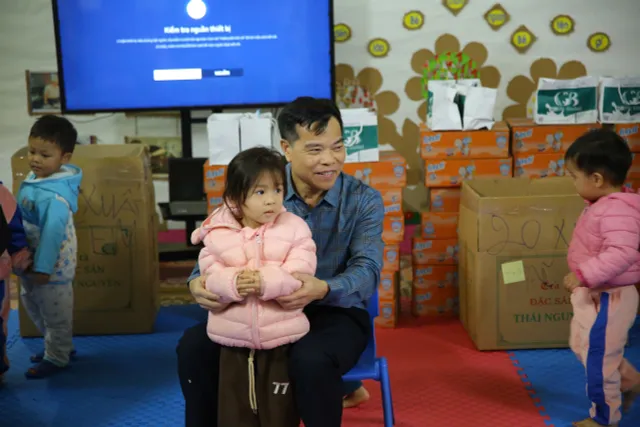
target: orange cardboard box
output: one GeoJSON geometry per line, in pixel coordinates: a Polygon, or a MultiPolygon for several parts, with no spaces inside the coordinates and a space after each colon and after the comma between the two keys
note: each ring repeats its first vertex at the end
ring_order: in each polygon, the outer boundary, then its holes
{"type": "Polygon", "coordinates": [[[456,265],[458,261],[458,239],[422,239],[414,238],[412,248],[412,257],[414,265],[456,265]]]}
{"type": "Polygon", "coordinates": [[[383,223],[383,231],[382,238],[385,244],[398,244],[404,240],[404,216],[400,215],[385,215],[383,223]]]}
{"type": "Polygon", "coordinates": [[[512,160],[509,158],[505,159],[463,159],[431,160],[426,162],[426,166],[425,183],[427,187],[455,187],[460,186],[463,181],[479,177],[495,178],[512,176],[512,160]]]}
{"type": "Polygon", "coordinates": [[[458,311],[459,304],[457,287],[449,285],[427,288],[421,288],[413,287],[412,294],[412,298],[411,311],[414,316],[450,316],[455,315],[458,311]]]}
{"type": "Polygon", "coordinates": [[[421,124],[421,158],[426,159],[463,158],[505,158],[509,156],[509,128],[505,122],[496,122],[491,130],[459,131],[432,131],[425,124],[421,124]]]}
{"type": "Polygon", "coordinates": [[[382,272],[395,272],[400,270],[400,252],[399,245],[385,245],[383,255],[383,265],[382,272]]]}
{"type": "Polygon", "coordinates": [[[574,124],[552,125],[537,125],[530,119],[518,118],[516,119],[508,119],[507,122],[512,132],[512,148],[513,154],[532,154],[543,153],[564,152],[577,138],[590,130],[600,128],[601,124],[574,124]]]}
{"type": "Polygon", "coordinates": [[[526,178],[541,178],[565,175],[565,170],[564,153],[546,153],[544,154],[527,154],[523,155],[519,154],[514,157],[514,176],[526,178]]]}
{"type": "Polygon", "coordinates": [[[208,161],[204,165],[203,171],[204,183],[204,188],[205,192],[223,191],[224,189],[226,174],[227,167],[223,165],[210,165],[208,161]]]}
{"type": "Polygon", "coordinates": [[[413,277],[412,287],[417,288],[426,289],[447,286],[457,286],[458,282],[458,266],[452,265],[428,265],[424,266],[414,266],[412,271],[413,277]]]}
{"type": "Polygon", "coordinates": [[[379,313],[375,320],[376,325],[387,328],[393,328],[397,325],[400,309],[399,286],[398,273],[382,272],[379,287],[378,285],[379,313]]]}
{"type": "Polygon", "coordinates": [[[459,212],[461,194],[461,190],[458,188],[431,188],[429,191],[429,210],[432,212],[459,212]]]}
{"type": "Polygon", "coordinates": [[[398,300],[399,296],[399,287],[398,276],[397,272],[388,272],[382,271],[380,278],[380,282],[378,288],[378,297],[379,301],[390,301],[394,302],[398,300]]]}
{"type": "Polygon", "coordinates": [[[636,153],[632,153],[633,158],[631,167],[629,171],[627,176],[627,180],[632,181],[636,180],[640,180],[640,156],[636,153]]]}
{"type": "Polygon", "coordinates": [[[446,239],[457,238],[458,220],[458,213],[454,212],[423,212],[421,215],[421,234],[424,239],[446,239]]]}
{"type": "Polygon", "coordinates": [[[223,191],[219,190],[220,191],[211,191],[206,193],[207,201],[207,209],[209,213],[213,212],[217,208],[223,204],[223,191]]]}
{"type": "Polygon", "coordinates": [[[392,188],[403,188],[406,184],[406,163],[404,160],[382,161],[382,157],[380,162],[370,162],[348,163],[344,165],[343,172],[353,176],[368,185],[378,190],[392,188]]]}
{"type": "Polygon", "coordinates": [[[614,127],[615,132],[617,133],[627,141],[632,152],[640,152],[640,124],[635,123],[633,124],[615,124],[614,127]]]}
{"type": "Polygon", "coordinates": [[[381,194],[383,200],[385,215],[394,214],[402,214],[402,188],[391,188],[389,189],[383,189],[379,190],[381,194]]]}

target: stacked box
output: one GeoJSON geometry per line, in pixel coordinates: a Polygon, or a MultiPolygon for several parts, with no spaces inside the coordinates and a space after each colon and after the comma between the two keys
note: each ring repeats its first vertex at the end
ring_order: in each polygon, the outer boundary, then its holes
{"type": "Polygon", "coordinates": [[[206,195],[208,207],[208,212],[211,212],[222,204],[222,196],[224,190],[227,166],[223,165],[212,165],[208,160],[204,165],[203,171],[204,187],[206,195]]]}
{"type": "Polygon", "coordinates": [[[628,181],[626,185],[630,188],[636,191],[640,191],[640,156],[636,155],[640,152],[640,124],[636,123],[627,123],[623,124],[619,124],[611,125],[613,129],[617,133],[628,143],[633,155],[633,160],[631,168],[628,175],[628,181]]]}
{"type": "Polygon", "coordinates": [[[349,163],[344,165],[344,172],[357,178],[380,192],[383,199],[385,213],[383,227],[383,240],[385,244],[383,268],[378,289],[379,297],[379,315],[376,319],[376,324],[382,327],[395,327],[398,321],[400,296],[399,285],[400,253],[399,245],[404,238],[404,215],[402,209],[402,191],[406,184],[406,161],[399,155],[393,152],[379,152],[380,160],[376,162],[349,163]]]}
{"type": "Polygon", "coordinates": [[[564,162],[564,155],[569,146],[579,137],[588,131],[599,128],[600,124],[569,124],[543,125],[535,124],[531,119],[508,119],[508,124],[511,129],[511,148],[513,155],[514,167],[514,177],[529,178],[541,178],[565,175],[564,162]]]}
{"type": "Polygon", "coordinates": [[[509,156],[509,129],[505,123],[497,122],[491,130],[461,131],[444,131],[436,132],[423,125],[421,129],[421,156],[425,161],[425,183],[429,190],[429,203],[428,210],[421,213],[421,229],[420,236],[413,239],[412,251],[413,267],[412,313],[417,316],[430,316],[453,315],[457,313],[458,305],[457,271],[458,249],[457,233],[461,182],[478,177],[512,177],[512,161],[509,156]]]}

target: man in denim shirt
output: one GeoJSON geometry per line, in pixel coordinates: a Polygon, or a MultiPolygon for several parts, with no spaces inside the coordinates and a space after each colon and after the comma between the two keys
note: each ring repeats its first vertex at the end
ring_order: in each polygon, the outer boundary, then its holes
{"type": "MultiPolygon", "coordinates": [[[[332,101],[302,97],[285,106],[277,118],[283,147],[288,162],[288,188],[285,204],[287,210],[303,218],[310,227],[317,247],[318,265],[316,276],[297,275],[303,287],[291,295],[278,300],[285,309],[303,309],[311,324],[311,332],[291,346],[289,369],[299,413],[306,427],[340,427],[344,395],[346,405],[369,397],[360,383],[343,384],[341,377],[355,366],[372,333],[366,305],[379,281],[383,255],[382,226],[384,210],[380,193],[352,177],[341,173],[346,154],[342,133],[342,119],[339,110],[332,101]]],[[[205,322],[186,330],[178,345],[178,370],[186,407],[186,427],[217,427],[218,380],[220,346],[208,339],[205,322]]],[[[224,310],[217,297],[205,290],[197,264],[189,280],[190,291],[203,308],[214,311],[224,310]]]]}

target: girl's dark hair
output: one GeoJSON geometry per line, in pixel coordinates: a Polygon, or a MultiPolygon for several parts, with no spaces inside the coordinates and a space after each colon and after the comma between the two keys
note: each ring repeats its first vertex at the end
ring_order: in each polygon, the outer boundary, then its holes
{"type": "Polygon", "coordinates": [[[614,186],[622,186],[626,180],[627,174],[631,166],[633,157],[630,150],[629,146],[623,138],[613,131],[605,129],[596,129],[588,132],[579,137],[568,149],[565,155],[565,161],[570,161],[582,172],[588,175],[596,173],[600,173],[608,183],[614,186]]]}
{"type": "MultiPolygon", "coordinates": [[[[239,211],[244,204],[250,192],[254,187],[261,176],[265,173],[270,173],[276,182],[280,181],[284,187],[283,192],[283,197],[286,196],[287,181],[286,172],[286,162],[284,158],[280,153],[273,149],[265,147],[255,147],[243,151],[236,155],[228,165],[225,182],[225,189],[223,195],[223,199],[228,207],[236,207],[239,211]]],[[[238,216],[233,208],[234,215],[238,216]]]]}

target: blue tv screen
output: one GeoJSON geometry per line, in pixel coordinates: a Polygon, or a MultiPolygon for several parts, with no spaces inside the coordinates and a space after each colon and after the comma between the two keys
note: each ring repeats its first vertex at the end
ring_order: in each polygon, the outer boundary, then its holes
{"type": "Polygon", "coordinates": [[[62,109],[69,113],[227,107],[265,107],[282,105],[300,96],[334,98],[332,0],[53,0],[62,109]]]}

